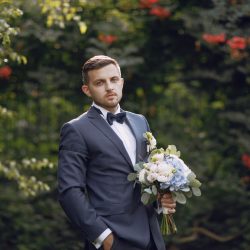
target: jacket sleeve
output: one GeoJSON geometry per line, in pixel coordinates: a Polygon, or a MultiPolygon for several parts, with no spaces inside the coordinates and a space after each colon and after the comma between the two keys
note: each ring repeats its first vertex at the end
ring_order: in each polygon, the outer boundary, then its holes
{"type": "Polygon", "coordinates": [[[86,143],[83,138],[70,123],[66,123],[61,129],[61,133],[59,149],[58,170],[58,181],[59,201],[66,214],[69,218],[85,235],[88,240],[92,242],[108,228],[106,224],[102,221],[101,217],[97,215],[95,210],[89,202],[86,191],[86,176],[88,157],[88,149],[86,143]]]}

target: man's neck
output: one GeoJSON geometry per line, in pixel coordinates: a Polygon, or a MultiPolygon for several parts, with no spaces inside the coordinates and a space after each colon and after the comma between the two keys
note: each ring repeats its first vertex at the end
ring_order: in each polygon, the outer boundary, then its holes
{"type": "Polygon", "coordinates": [[[116,108],[115,107],[113,111],[112,111],[105,108],[99,105],[97,105],[94,101],[92,105],[101,110],[102,113],[105,114],[105,117],[107,113],[110,112],[114,114],[120,113],[120,105],[118,104],[116,108]]]}

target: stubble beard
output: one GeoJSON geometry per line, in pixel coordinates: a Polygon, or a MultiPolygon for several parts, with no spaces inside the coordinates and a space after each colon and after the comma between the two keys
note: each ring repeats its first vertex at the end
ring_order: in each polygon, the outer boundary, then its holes
{"type": "Polygon", "coordinates": [[[106,109],[107,110],[109,110],[111,112],[115,112],[120,101],[122,97],[122,94],[119,98],[118,95],[115,101],[108,102],[110,101],[101,102],[95,101],[96,104],[106,109]]]}

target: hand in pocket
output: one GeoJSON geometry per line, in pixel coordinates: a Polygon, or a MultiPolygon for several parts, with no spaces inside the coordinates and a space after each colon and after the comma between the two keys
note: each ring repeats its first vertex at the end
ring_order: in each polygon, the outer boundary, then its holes
{"type": "Polygon", "coordinates": [[[108,235],[105,239],[103,243],[103,249],[106,250],[111,250],[114,242],[114,236],[112,233],[108,235]]]}

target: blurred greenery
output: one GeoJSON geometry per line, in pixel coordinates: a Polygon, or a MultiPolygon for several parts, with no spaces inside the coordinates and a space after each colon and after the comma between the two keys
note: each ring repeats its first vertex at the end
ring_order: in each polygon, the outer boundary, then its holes
{"type": "Polygon", "coordinates": [[[83,236],[68,221],[57,201],[56,176],[57,153],[60,128],[62,124],[88,109],[91,101],[81,93],[81,66],[86,59],[97,54],[105,54],[115,58],[119,61],[125,81],[124,97],[122,103],[124,109],[144,114],[148,119],[152,130],[160,145],[175,144],[182,153],[182,158],[197,174],[202,182],[202,196],[191,200],[184,206],[178,206],[175,218],[179,230],[177,235],[166,238],[167,250],[193,250],[197,249],[212,250],[248,250],[250,243],[249,207],[250,167],[250,66],[249,62],[250,44],[250,0],[203,0],[199,1],[171,0],[91,0],[58,1],[26,0],[0,0],[0,189],[0,249],[27,250],[49,249],[78,250],[83,248],[83,236]]]}

